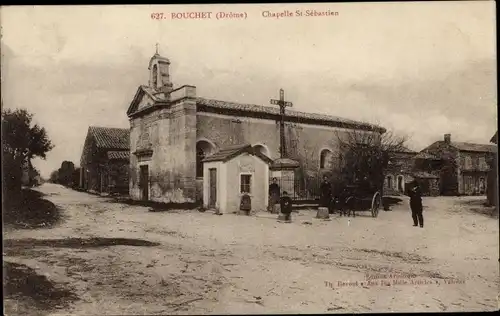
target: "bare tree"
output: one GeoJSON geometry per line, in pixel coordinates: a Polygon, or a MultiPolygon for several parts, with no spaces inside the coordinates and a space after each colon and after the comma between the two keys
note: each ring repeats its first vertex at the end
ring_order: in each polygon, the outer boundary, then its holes
{"type": "Polygon", "coordinates": [[[405,145],[410,138],[405,135],[397,135],[391,131],[385,131],[383,134],[378,131],[358,130],[351,130],[347,132],[336,132],[340,152],[342,153],[342,162],[340,168],[340,179],[337,179],[337,187],[342,187],[348,184],[360,184],[372,190],[382,191],[383,187],[383,183],[391,152],[403,151],[407,149],[405,145]]]}

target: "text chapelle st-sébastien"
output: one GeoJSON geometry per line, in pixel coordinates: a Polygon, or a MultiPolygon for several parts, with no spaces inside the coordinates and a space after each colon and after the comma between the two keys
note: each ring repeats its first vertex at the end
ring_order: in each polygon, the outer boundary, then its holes
{"type": "MultiPolygon", "coordinates": [[[[267,10],[266,11],[262,11],[261,16],[265,18],[275,18],[300,17],[304,16],[308,17],[333,16],[338,16],[339,12],[329,10],[325,11],[311,10],[295,10],[295,12],[288,10],[284,10],[279,12],[275,12],[267,10]]],[[[171,19],[212,19],[212,12],[184,12],[182,13],[171,13],[171,19]]],[[[217,13],[217,18],[239,18],[246,17],[246,13],[224,12],[217,13]]]]}

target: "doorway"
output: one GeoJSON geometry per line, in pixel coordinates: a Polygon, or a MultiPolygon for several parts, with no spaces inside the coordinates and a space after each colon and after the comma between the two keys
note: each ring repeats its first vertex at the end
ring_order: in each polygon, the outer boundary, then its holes
{"type": "Polygon", "coordinates": [[[209,171],[209,203],[208,207],[210,208],[214,208],[216,207],[217,197],[217,172],[216,168],[210,168],[209,171]]]}
{"type": "Polygon", "coordinates": [[[401,175],[400,174],[397,178],[397,188],[399,192],[404,192],[404,177],[401,175]]]}
{"type": "Polygon", "coordinates": [[[142,165],[144,166],[140,166],[140,182],[139,186],[142,193],[142,200],[146,202],[149,198],[149,169],[147,165],[142,165]]]}

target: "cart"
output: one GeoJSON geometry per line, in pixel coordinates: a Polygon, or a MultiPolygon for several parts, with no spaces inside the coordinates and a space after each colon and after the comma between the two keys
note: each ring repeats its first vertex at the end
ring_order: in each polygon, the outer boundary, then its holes
{"type": "Polygon", "coordinates": [[[382,197],[380,191],[372,188],[364,188],[360,185],[346,185],[339,196],[335,197],[335,209],[340,211],[340,216],[345,215],[349,216],[352,214],[354,218],[357,212],[366,211],[370,211],[372,216],[373,217],[377,217],[381,206],[382,206],[382,197]]]}

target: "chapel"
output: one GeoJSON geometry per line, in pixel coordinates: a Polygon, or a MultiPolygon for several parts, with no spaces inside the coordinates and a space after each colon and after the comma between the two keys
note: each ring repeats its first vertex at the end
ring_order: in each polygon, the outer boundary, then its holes
{"type": "MultiPolygon", "coordinates": [[[[314,191],[324,174],[328,174],[338,168],[342,162],[342,154],[338,142],[339,136],[354,130],[380,135],[385,132],[384,128],[370,124],[324,114],[302,112],[287,109],[283,117],[278,106],[248,104],[205,98],[198,95],[195,86],[186,84],[175,87],[171,80],[169,59],[160,55],[157,51],[150,59],[148,68],[149,74],[149,84],[139,86],[135,95],[127,111],[130,123],[130,162],[129,193],[132,199],[171,203],[194,203],[203,201],[204,191],[208,189],[204,180],[207,176],[204,166],[204,160],[213,155],[221,152],[227,152],[228,148],[246,148],[244,155],[258,155],[260,165],[262,161],[269,163],[288,160],[297,162],[298,166],[294,171],[295,176],[290,186],[295,196],[304,196],[315,195],[314,191]],[[284,124],[284,156],[280,151],[280,123],[283,118],[284,124]]],[[[251,181],[248,175],[243,176],[236,172],[233,178],[217,178],[231,185],[244,187],[241,181],[251,181]]],[[[281,173],[277,171],[267,176],[279,178],[281,173]]],[[[308,108],[308,103],[300,106],[308,108]]]]}

